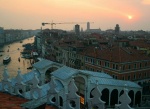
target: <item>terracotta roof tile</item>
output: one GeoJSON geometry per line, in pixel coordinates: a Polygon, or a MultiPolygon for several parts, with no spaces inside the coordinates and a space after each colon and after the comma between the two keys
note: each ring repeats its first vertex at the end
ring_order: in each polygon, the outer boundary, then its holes
{"type": "Polygon", "coordinates": [[[150,48],[150,43],[147,42],[149,41],[141,40],[137,40],[135,41],[131,41],[130,44],[132,46],[136,46],[144,48],[150,48]]]}
{"type": "MultiPolygon", "coordinates": [[[[20,105],[28,101],[27,99],[18,97],[16,96],[5,93],[0,92],[0,109],[21,109],[21,106],[20,105]]],[[[47,104],[46,109],[57,109],[55,107],[49,106],[47,104]]]]}
{"type": "Polygon", "coordinates": [[[89,48],[87,48],[84,52],[83,54],[87,56],[92,57],[98,58],[104,60],[106,60],[114,62],[126,62],[137,61],[146,60],[150,60],[150,57],[147,56],[139,51],[136,50],[131,48],[119,47],[114,47],[105,49],[101,49],[97,48],[97,49],[93,47],[93,48],[91,47],[89,48]]]}

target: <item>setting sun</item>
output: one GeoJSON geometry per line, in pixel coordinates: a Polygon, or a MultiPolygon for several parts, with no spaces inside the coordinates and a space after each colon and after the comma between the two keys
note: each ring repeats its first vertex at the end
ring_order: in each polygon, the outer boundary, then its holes
{"type": "Polygon", "coordinates": [[[132,19],[133,18],[130,14],[128,17],[128,19],[132,19]]]}

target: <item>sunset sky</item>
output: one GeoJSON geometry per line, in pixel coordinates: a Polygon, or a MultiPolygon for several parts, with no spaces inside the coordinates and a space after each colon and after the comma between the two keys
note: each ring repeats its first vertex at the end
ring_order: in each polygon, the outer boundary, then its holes
{"type": "MultiPolygon", "coordinates": [[[[115,25],[119,23],[121,30],[141,30],[150,31],[150,0],[0,0],[0,27],[2,27],[5,29],[40,29],[42,25],[40,24],[43,22],[47,22],[51,23],[52,21],[57,23],[68,22],[77,22],[84,29],[82,30],[86,30],[86,24],[80,22],[95,22],[91,24],[91,29],[96,29],[100,28],[103,30],[110,29],[114,29],[115,25]]],[[[57,29],[72,30],[75,23],[71,23],[73,24],[58,24],[53,27],[57,29]]],[[[44,28],[51,28],[50,24],[43,27],[44,28]]]]}

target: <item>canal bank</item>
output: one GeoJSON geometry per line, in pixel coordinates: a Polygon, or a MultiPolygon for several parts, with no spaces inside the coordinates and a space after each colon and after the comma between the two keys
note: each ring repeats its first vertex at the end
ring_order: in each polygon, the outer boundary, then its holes
{"type": "Polygon", "coordinates": [[[34,41],[34,37],[33,37],[26,39],[22,40],[22,43],[19,42],[21,41],[10,43],[12,44],[7,44],[1,48],[0,49],[3,52],[0,52],[0,56],[1,54],[0,59],[0,80],[2,80],[2,76],[5,66],[7,66],[9,74],[10,74],[10,77],[14,77],[18,74],[17,73],[19,67],[21,69],[21,73],[24,74],[30,71],[32,69],[26,69],[30,67],[31,67],[31,63],[32,59],[29,59],[21,58],[21,53],[19,52],[23,51],[24,47],[22,45],[29,43],[33,43],[34,41]],[[7,55],[9,55],[11,57],[11,61],[6,65],[3,64],[3,58],[7,55]]]}

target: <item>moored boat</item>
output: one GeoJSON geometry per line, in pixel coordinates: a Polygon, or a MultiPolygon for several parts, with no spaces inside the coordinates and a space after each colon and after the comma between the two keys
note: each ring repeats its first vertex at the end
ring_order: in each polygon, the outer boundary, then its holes
{"type": "Polygon", "coordinates": [[[10,62],[11,61],[11,57],[9,56],[5,56],[3,59],[3,64],[6,64],[10,62]]]}

